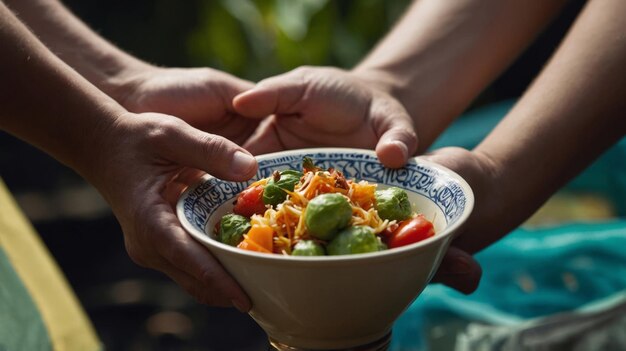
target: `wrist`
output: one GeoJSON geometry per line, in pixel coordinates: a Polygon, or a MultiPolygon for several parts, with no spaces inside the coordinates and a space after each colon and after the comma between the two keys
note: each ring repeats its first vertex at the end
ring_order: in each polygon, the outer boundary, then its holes
{"type": "Polygon", "coordinates": [[[80,152],[76,156],[70,166],[84,178],[97,187],[102,183],[102,178],[106,178],[107,165],[112,165],[109,159],[111,154],[122,153],[126,141],[119,135],[126,121],[132,117],[131,114],[121,107],[116,102],[111,101],[110,106],[101,106],[94,118],[94,123],[85,126],[81,133],[82,137],[80,152]]]}
{"type": "Polygon", "coordinates": [[[486,150],[475,149],[471,151],[456,147],[448,147],[436,150],[423,157],[429,160],[438,163],[458,173],[471,187],[474,197],[474,208],[465,226],[464,234],[455,239],[455,245],[470,253],[474,253],[482,249],[506,234],[520,222],[514,218],[519,205],[508,197],[508,192],[512,184],[515,189],[515,182],[505,173],[507,165],[495,158],[486,150]]]}
{"type": "Polygon", "coordinates": [[[102,77],[100,84],[96,84],[99,88],[122,106],[128,97],[136,88],[142,78],[159,69],[160,68],[131,57],[112,59],[111,62],[102,69],[102,77]]]}
{"type": "Polygon", "coordinates": [[[552,191],[547,191],[550,187],[541,172],[536,172],[534,166],[527,164],[513,153],[507,152],[503,153],[481,144],[475,148],[472,152],[477,158],[485,171],[482,179],[476,180],[475,184],[480,184],[476,190],[476,204],[480,201],[484,204],[479,211],[480,216],[488,226],[482,229],[487,235],[498,239],[520,225],[528,218],[545,202],[552,191]]]}
{"type": "Polygon", "coordinates": [[[400,98],[403,88],[401,82],[395,75],[388,71],[382,69],[358,66],[348,72],[355,77],[369,85],[370,87],[388,94],[406,106],[400,98]]]}
{"type": "Polygon", "coordinates": [[[418,154],[425,152],[449,124],[463,111],[457,108],[448,100],[441,98],[447,95],[437,87],[437,76],[431,73],[432,78],[428,78],[429,75],[415,69],[410,72],[403,72],[384,67],[361,65],[350,72],[372,87],[389,95],[398,101],[405,109],[413,121],[419,138],[418,154]]]}

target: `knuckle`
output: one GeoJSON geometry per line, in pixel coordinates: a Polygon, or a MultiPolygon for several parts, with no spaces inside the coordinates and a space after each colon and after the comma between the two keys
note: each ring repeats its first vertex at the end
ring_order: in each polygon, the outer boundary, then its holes
{"type": "Polygon", "coordinates": [[[276,78],[274,77],[269,77],[271,78],[266,78],[261,80],[257,82],[256,86],[259,87],[266,87],[271,85],[273,81],[275,81],[276,78]]]}
{"type": "Polygon", "coordinates": [[[158,146],[163,145],[167,143],[172,140],[172,137],[176,135],[181,127],[181,121],[175,118],[156,118],[150,123],[148,123],[146,132],[145,133],[145,139],[148,144],[158,146]]]}
{"type": "Polygon", "coordinates": [[[201,152],[206,155],[210,158],[219,157],[225,154],[229,150],[228,145],[226,139],[221,137],[210,134],[205,134],[201,137],[202,139],[200,144],[202,148],[201,152]]]}
{"type": "Polygon", "coordinates": [[[399,132],[397,132],[407,140],[413,140],[411,141],[417,140],[417,135],[413,128],[404,128],[400,129],[399,132]]]}
{"type": "Polygon", "coordinates": [[[214,78],[223,78],[226,74],[223,72],[207,67],[200,67],[198,68],[197,69],[197,73],[204,76],[214,78]]]}
{"type": "Polygon", "coordinates": [[[311,66],[305,65],[303,66],[301,66],[291,71],[292,74],[297,75],[301,75],[306,76],[312,73],[312,72],[317,69],[311,66]]]}

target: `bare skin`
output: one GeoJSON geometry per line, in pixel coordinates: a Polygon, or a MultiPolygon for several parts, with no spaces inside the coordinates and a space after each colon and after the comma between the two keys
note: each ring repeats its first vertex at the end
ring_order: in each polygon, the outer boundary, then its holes
{"type": "MultiPolygon", "coordinates": [[[[360,65],[350,71],[326,68],[304,68],[263,81],[249,91],[250,83],[204,68],[202,72],[157,68],[134,59],[95,35],[77,20],[66,20],[69,13],[52,0],[25,1],[11,0],[10,4],[54,51],[94,84],[132,111],[158,111],[178,115],[193,126],[220,133],[242,143],[256,153],[303,146],[338,145],[375,148],[382,161],[390,167],[399,167],[410,156],[427,148],[447,125],[521,52],[560,9],[564,1],[537,2],[533,3],[511,0],[445,2],[430,0],[416,2],[394,29],[360,65]],[[70,51],[63,36],[77,42],[81,50],[70,51]],[[247,128],[262,119],[261,124],[254,134],[247,128]],[[208,97],[209,105],[200,105],[201,97],[208,97]],[[253,124],[243,120],[242,116],[254,118],[253,124]],[[181,98],[188,99],[189,103],[175,104],[181,98]],[[36,13],[47,13],[46,18],[36,17],[36,13]],[[328,128],[329,120],[335,128],[328,128]]],[[[591,2],[552,61],[502,124],[474,151],[447,149],[428,156],[464,175],[473,186],[479,204],[467,227],[468,234],[461,236],[446,256],[437,279],[466,293],[477,287],[481,269],[469,254],[486,246],[520,223],[554,191],[624,133],[623,123],[614,117],[623,111],[624,72],[618,63],[624,60],[624,44],[612,17],[623,12],[623,5],[615,0],[603,3],[597,0],[591,2]],[[528,169],[551,170],[531,173],[528,177],[528,169]]],[[[140,125],[164,122],[170,134],[182,127],[159,115],[139,117],[140,125]]],[[[41,146],[62,159],[66,153],[54,151],[68,147],[42,134],[32,140],[47,140],[51,145],[41,146]]],[[[186,180],[196,171],[168,172],[169,179],[186,180]]],[[[156,138],[161,133],[143,131],[156,138]]],[[[120,222],[130,221],[120,214],[120,222]]],[[[130,130],[138,127],[122,124],[130,130]]]]}
{"type": "MultiPolygon", "coordinates": [[[[14,15],[4,4],[0,2],[0,41],[4,50],[0,60],[0,76],[4,77],[0,89],[0,128],[40,148],[75,170],[96,187],[110,204],[123,229],[127,249],[132,259],[140,265],[163,271],[201,302],[217,306],[235,306],[244,312],[250,308],[250,299],[207,250],[185,233],[173,211],[172,202],[180,190],[203,171],[221,178],[240,181],[248,179],[256,172],[256,160],[244,149],[222,137],[204,132],[173,116],[153,113],[137,114],[129,112],[73,70],[45,47],[14,15]]],[[[227,105],[216,105],[216,114],[224,113],[227,105]]]]}
{"type": "MultiPolygon", "coordinates": [[[[515,107],[481,144],[471,151],[453,148],[439,150],[427,158],[456,170],[468,180],[475,192],[477,205],[463,234],[455,242],[455,246],[472,253],[478,251],[496,241],[520,224],[542,205],[549,196],[587,166],[605,150],[626,135],[626,120],[623,115],[626,108],[626,67],[622,64],[626,59],[626,40],[621,23],[621,14],[626,13],[626,3],[619,0],[596,0],[588,3],[564,41],[550,62],[515,107]]],[[[454,285],[455,276],[440,275],[438,279],[454,285]]]]}
{"type": "MultiPolygon", "coordinates": [[[[375,146],[381,160],[391,167],[402,164],[406,156],[426,149],[445,128],[497,74],[513,60],[560,9],[564,2],[478,1],[445,2],[425,0],[415,3],[395,28],[360,65],[350,72],[319,68],[296,71],[260,82],[253,90],[243,93],[234,99],[235,109],[245,116],[259,117],[252,107],[257,104],[264,113],[275,113],[273,119],[263,124],[251,140],[262,140],[275,147],[299,147],[311,144],[322,135],[326,135],[325,143],[342,143],[354,146],[375,146]],[[377,125],[376,119],[404,131],[387,138],[376,130],[355,140],[344,135],[329,133],[327,124],[364,127],[377,125]],[[383,97],[385,110],[376,114],[371,111],[375,97],[383,97]],[[411,116],[412,128],[407,125],[407,116],[411,116]],[[415,135],[419,136],[419,146],[415,147],[415,135]]],[[[468,224],[466,234],[458,238],[444,260],[436,279],[464,292],[471,292],[478,286],[481,269],[468,253],[474,253],[500,238],[533,213],[550,195],[624,134],[624,119],[619,116],[624,109],[626,72],[622,63],[626,57],[619,16],[625,9],[624,2],[596,0],[588,5],[550,63],[505,120],[474,150],[444,149],[426,157],[448,166],[466,177],[476,192],[476,209],[468,224]]]]}
{"type": "MultiPolygon", "coordinates": [[[[409,157],[427,149],[441,132],[455,119],[488,84],[514,60],[550,20],[558,13],[565,1],[535,2],[531,4],[519,0],[455,1],[422,0],[414,3],[395,27],[358,66],[349,71],[332,68],[303,68],[259,82],[255,88],[236,97],[233,103],[235,110],[245,116],[259,119],[271,114],[244,146],[254,153],[263,153],[288,148],[327,145],[375,148],[380,160],[389,167],[401,167],[409,157]]],[[[477,286],[482,270],[468,253],[453,246],[442,263],[442,270],[451,278],[439,280],[466,293],[473,291],[477,286]]]]}
{"type": "Polygon", "coordinates": [[[253,83],[238,78],[223,72],[209,68],[167,68],[155,66],[136,58],[116,47],[94,32],[69,11],[58,0],[5,0],[5,2],[51,51],[93,84],[131,112],[156,112],[174,115],[184,120],[191,125],[204,131],[220,135],[241,144],[249,137],[258,125],[258,121],[244,118],[237,114],[232,107],[232,98],[253,87],[253,83]]]}
{"type": "Polygon", "coordinates": [[[266,121],[245,145],[252,153],[263,153],[288,148],[325,145],[337,145],[375,148],[382,162],[390,167],[401,167],[410,156],[427,149],[435,139],[471,102],[488,84],[514,60],[559,10],[564,0],[530,3],[518,0],[454,1],[421,0],[414,3],[395,27],[359,65],[350,71],[328,68],[299,68],[291,72],[261,81],[255,88],[236,97],[234,103],[236,111],[245,116],[259,118],[275,113],[271,121],[266,121]]]}
{"type": "Polygon", "coordinates": [[[243,146],[254,153],[265,153],[287,149],[317,146],[347,146],[365,148],[375,148],[380,159],[387,166],[397,168],[405,164],[408,157],[416,152],[417,144],[417,136],[414,131],[413,122],[402,105],[387,93],[370,87],[367,82],[339,69],[302,67],[283,75],[267,79],[257,84],[256,88],[237,96],[233,103],[236,110],[243,115],[260,119],[272,114],[276,115],[264,121],[260,128],[243,146]]]}

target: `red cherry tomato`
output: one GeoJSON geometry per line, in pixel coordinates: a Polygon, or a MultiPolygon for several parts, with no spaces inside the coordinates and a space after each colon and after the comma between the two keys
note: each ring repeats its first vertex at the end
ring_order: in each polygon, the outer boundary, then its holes
{"type": "Polygon", "coordinates": [[[257,185],[257,186],[245,189],[239,194],[232,212],[246,217],[250,217],[254,214],[263,214],[266,209],[265,205],[263,202],[263,193],[264,187],[261,185],[257,185]]]}
{"type": "Polygon", "coordinates": [[[402,221],[396,230],[391,235],[388,241],[389,248],[394,248],[404,246],[421,241],[430,237],[435,234],[434,228],[432,223],[426,219],[425,219],[423,215],[419,215],[416,217],[408,220],[402,221]]]}

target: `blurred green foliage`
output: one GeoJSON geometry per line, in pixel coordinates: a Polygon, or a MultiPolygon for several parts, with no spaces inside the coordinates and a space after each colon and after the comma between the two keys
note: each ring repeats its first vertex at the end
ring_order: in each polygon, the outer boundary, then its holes
{"type": "MultiPolygon", "coordinates": [[[[189,0],[182,1],[169,0],[61,0],[103,36],[125,50],[146,61],[165,66],[211,66],[254,81],[287,71],[301,65],[329,65],[347,68],[352,67],[375,45],[407,8],[411,0],[189,0]]],[[[571,0],[563,13],[512,66],[475,101],[474,106],[519,96],[543,66],[566,32],[586,1],[571,0]]]]}
{"type": "Polygon", "coordinates": [[[186,42],[191,65],[206,65],[218,68],[249,79],[256,80],[287,71],[302,65],[331,65],[348,68],[358,62],[367,52],[391,27],[404,10],[410,1],[359,0],[349,1],[315,0],[218,0],[199,3],[196,26],[191,30],[186,42]]]}

